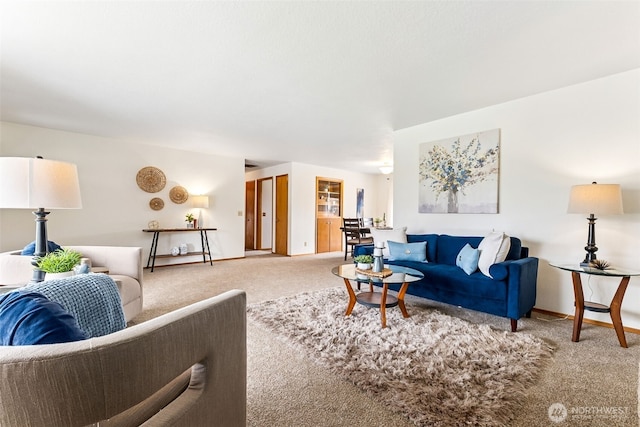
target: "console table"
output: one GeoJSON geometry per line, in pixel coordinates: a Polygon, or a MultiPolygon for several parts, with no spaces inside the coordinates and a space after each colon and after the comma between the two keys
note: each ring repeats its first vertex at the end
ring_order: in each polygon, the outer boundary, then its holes
{"type": "Polygon", "coordinates": [[[584,267],[577,265],[567,264],[549,263],[552,267],[571,272],[574,291],[575,303],[575,312],[573,328],[572,341],[575,342],[579,341],[582,323],[585,310],[603,313],[609,313],[621,347],[628,348],[627,344],[620,312],[624,295],[631,276],[640,276],[640,272],[634,272],[622,271],[612,268],[608,268],[604,270],[590,267],[584,267]],[[616,292],[609,306],[591,301],[585,301],[580,274],[599,276],[619,277],[621,279],[616,292]]]}
{"type": "MultiPolygon", "coordinates": [[[[204,264],[206,264],[208,255],[210,265],[212,265],[212,259],[209,246],[207,231],[216,231],[216,228],[170,228],[168,229],[144,229],[141,231],[146,232],[153,233],[150,251],[146,268],[151,268],[150,272],[153,272],[156,258],[176,258],[177,256],[166,254],[157,255],[157,249],[160,233],[196,232],[200,232],[201,248],[201,252],[190,252],[180,256],[202,255],[204,264]]],[[[169,265],[177,265],[184,264],[186,263],[177,263],[169,265]]]]}

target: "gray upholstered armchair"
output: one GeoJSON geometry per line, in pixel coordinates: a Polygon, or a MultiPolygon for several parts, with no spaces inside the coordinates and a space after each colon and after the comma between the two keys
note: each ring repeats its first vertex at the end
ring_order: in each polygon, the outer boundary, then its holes
{"type": "Polygon", "coordinates": [[[188,426],[214,425],[227,426],[244,426],[246,422],[246,295],[243,291],[234,290],[102,337],[61,344],[0,347],[0,426],[84,426],[97,423],[101,426],[188,426]]]}

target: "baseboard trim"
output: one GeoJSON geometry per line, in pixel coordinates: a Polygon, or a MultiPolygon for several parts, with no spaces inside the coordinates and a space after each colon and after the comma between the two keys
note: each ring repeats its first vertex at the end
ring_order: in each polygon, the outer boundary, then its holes
{"type": "MultiPolygon", "coordinates": [[[[573,320],[575,316],[537,308],[533,308],[532,312],[535,312],[555,317],[561,318],[565,318],[573,320]]],[[[591,324],[593,325],[605,327],[613,329],[613,324],[606,322],[583,318],[583,323],[591,324]]],[[[625,332],[640,334],[640,329],[633,328],[624,326],[623,328],[625,332]]]]}

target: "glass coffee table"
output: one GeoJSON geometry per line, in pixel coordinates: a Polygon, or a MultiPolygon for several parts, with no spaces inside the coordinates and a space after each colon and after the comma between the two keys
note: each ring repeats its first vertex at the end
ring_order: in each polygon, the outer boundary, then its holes
{"type": "Polygon", "coordinates": [[[385,268],[391,270],[391,274],[386,277],[377,277],[359,273],[356,269],[356,264],[344,264],[333,268],[332,273],[337,276],[343,278],[345,284],[349,295],[349,301],[345,315],[349,317],[356,303],[356,302],[366,306],[379,308],[381,320],[382,328],[386,328],[386,308],[398,306],[405,318],[409,317],[404,301],[404,299],[409,283],[420,280],[424,277],[423,273],[411,268],[393,265],[385,265],[385,268]],[[356,294],[351,283],[355,282],[360,290],[360,285],[364,283],[369,284],[369,291],[356,294]],[[388,284],[402,284],[397,296],[388,294],[388,284]],[[381,292],[376,292],[373,285],[382,286],[381,292]]]}

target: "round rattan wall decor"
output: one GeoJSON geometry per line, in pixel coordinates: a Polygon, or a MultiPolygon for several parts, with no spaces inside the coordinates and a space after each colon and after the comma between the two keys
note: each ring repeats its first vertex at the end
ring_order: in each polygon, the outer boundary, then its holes
{"type": "Polygon", "coordinates": [[[143,190],[150,193],[155,193],[161,190],[165,187],[166,183],[166,178],[163,172],[159,169],[155,167],[149,166],[143,168],[139,170],[136,176],[136,181],[139,187],[143,190]]]}
{"type": "Polygon", "coordinates": [[[189,196],[187,191],[184,187],[180,186],[175,186],[170,190],[169,194],[170,200],[177,204],[181,204],[186,202],[189,196]]]}
{"type": "Polygon", "coordinates": [[[152,198],[149,203],[150,208],[157,211],[162,209],[164,206],[164,201],[160,198],[159,198],[155,197],[157,198],[152,198]]]}

